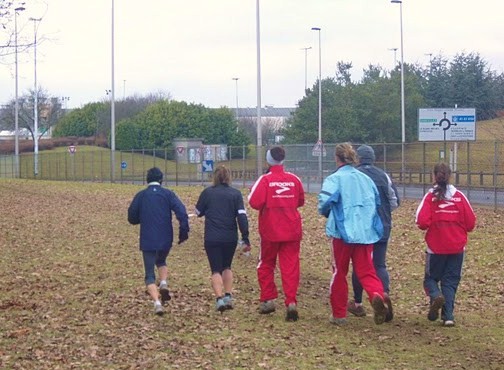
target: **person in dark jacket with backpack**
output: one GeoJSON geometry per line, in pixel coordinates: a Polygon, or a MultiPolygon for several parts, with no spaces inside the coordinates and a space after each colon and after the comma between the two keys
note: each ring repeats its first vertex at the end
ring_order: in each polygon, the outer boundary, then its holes
{"type": "MultiPolygon", "coordinates": [[[[373,263],[377,274],[383,284],[385,298],[389,306],[389,309],[385,321],[388,322],[393,319],[393,312],[391,303],[388,297],[390,290],[390,283],[389,276],[386,265],[386,253],[392,225],[392,211],[398,207],[400,202],[397,190],[389,176],[381,169],[374,165],[375,159],[375,154],[373,148],[367,145],[362,145],[357,148],[357,153],[359,162],[357,169],[370,177],[377,187],[380,198],[381,205],[378,209],[378,213],[383,225],[383,236],[378,242],[374,243],[373,250],[373,263]]],[[[348,303],[348,311],[356,316],[365,316],[366,314],[362,302],[363,289],[354,270],[352,274],[352,284],[355,298],[348,303]]]]}
{"type": "Polygon", "coordinates": [[[163,315],[164,311],[162,305],[171,299],[167,284],[167,277],[168,273],[166,261],[174,240],[172,221],[172,213],[174,213],[179,223],[178,245],[188,239],[189,228],[188,217],[185,207],[175,193],[161,186],[163,178],[163,174],[159,168],[153,167],[147,171],[147,188],[137,193],[128,209],[128,222],[134,225],[140,224],[140,230],[139,247],[142,252],[145,271],[145,282],[149,294],[154,301],[154,307],[156,315],[163,315]],[[155,283],[155,265],[157,268],[160,280],[159,291],[155,283]]]}

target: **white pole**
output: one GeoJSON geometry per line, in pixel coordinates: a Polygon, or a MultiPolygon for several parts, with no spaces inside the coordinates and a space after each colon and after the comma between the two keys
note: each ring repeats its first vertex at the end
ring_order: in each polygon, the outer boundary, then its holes
{"type": "Polygon", "coordinates": [[[38,154],[39,150],[38,141],[38,96],[37,73],[37,22],[41,21],[41,18],[30,18],[30,20],[34,22],[34,176],[38,175],[38,154]]]}
{"type": "MultiPolygon", "coordinates": [[[[391,3],[398,3],[400,6],[400,26],[401,48],[401,177],[401,181],[403,181],[405,174],[405,108],[404,85],[404,52],[403,33],[402,10],[402,0],[391,0],[391,3]]],[[[403,196],[404,198],[405,189],[403,185],[403,196]]]]}
{"type": "Polygon", "coordinates": [[[397,49],[399,48],[390,48],[389,50],[394,52],[394,68],[393,68],[394,70],[397,64],[397,49]]]}
{"type": "MultiPolygon", "coordinates": [[[[453,160],[453,165],[452,172],[457,172],[457,157],[458,147],[457,142],[454,142],[454,146],[453,155],[454,159],[453,160]]],[[[457,109],[458,108],[458,104],[455,104],[455,108],[457,109]]]]}
{"type": "Polygon", "coordinates": [[[239,116],[238,113],[239,108],[238,97],[238,82],[239,78],[237,77],[233,77],[235,78],[231,78],[235,81],[236,89],[235,87],[236,99],[236,120],[238,121],[239,116]]]}
{"type": "Polygon", "coordinates": [[[15,177],[18,178],[20,174],[19,151],[19,113],[18,90],[18,49],[17,26],[17,15],[18,11],[22,11],[26,9],[23,7],[15,8],[14,16],[15,24],[15,177]]]}
{"type": "Polygon", "coordinates": [[[400,4],[400,23],[401,45],[401,120],[402,142],[402,176],[405,176],[405,93],[404,88],[405,90],[404,83],[404,52],[403,33],[402,10],[402,1],[400,4]]]}
{"type": "Polygon", "coordinates": [[[257,144],[256,148],[257,156],[257,176],[262,176],[262,162],[263,160],[261,151],[262,147],[262,131],[261,108],[261,69],[260,46],[260,11],[259,0],[256,0],[256,29],[257,63],[257,144]]]}
{"type": "Polygon", "coordinates": [[[114,68],[115,64],[114,55],[114,0],[112,0],[111,25],[111,88],[111,182],[115,182],[115,72],[114,68]]]}
{"type": "Polygon", "coordinates": [[[307,85],[307,54],[309,49],[312,49],[312,47],[307,47],[300,49],[305,51],[305,91],[304,91],[306,95],[307,85]]]}
{"type": "Polygon", "coordinates": [[[318,31],[319,39],[319,74],[318,83],[319,87],[318,98],[318,144],[320,144],[320,154],[318,160],[318,167],[320,182],[322,183],[323,178],[322,165],[323,148],[322,137],[322,92],[321,69],[321,28],[317,27],[313,27],[312,30],[318,31]]]}

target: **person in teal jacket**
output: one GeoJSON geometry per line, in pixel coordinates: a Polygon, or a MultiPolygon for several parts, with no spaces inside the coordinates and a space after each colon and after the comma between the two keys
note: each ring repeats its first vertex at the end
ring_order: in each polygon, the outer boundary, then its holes
{"type": "Polygon", "coordinates": [[[374,320],[376,324],[382,324],[391,305],[390,298],[384,295],[383,284],[376,274],[372,258],[373,244],[382,238],[383,232],[383,226],[377,211],[380,204],[380,199],[378,191],[372,179],[352,166],[358,161],[355,151],[350,143],[343,143],[336,146],[335,155],[337,170],[324,180],[321,191],[318,196],[318,212],[327,218],[326,227],[326,235],[332,238],[333,266],[333,274],[330,287],[330,297],[332,312],[330,323],[341,325],[346,323],[348,288],[347,278],[349,266],[351,260],[357,276],[368,296],[374,311],[374,320]]]}

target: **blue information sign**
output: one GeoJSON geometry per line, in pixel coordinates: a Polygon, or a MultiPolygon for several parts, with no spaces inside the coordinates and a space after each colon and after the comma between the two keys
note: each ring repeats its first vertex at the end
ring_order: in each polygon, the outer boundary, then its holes
{"type": "Polygon", "coordinates": [[[213,172],[214,162],[213,160],[204,160],[202,163],[202,171],[205,172],[213,172]]]}

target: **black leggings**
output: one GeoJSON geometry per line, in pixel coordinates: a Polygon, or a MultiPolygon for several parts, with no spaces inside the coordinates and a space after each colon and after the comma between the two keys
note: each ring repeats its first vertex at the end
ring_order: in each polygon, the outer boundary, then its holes
{"type": "Polygon", "coordinates": [[[237,242],[223,242],[205,241],[204,245],[210,266],[212,274],[218,273],[222,274],[223,270],[230,269],[237,245],[237,242]]]}

